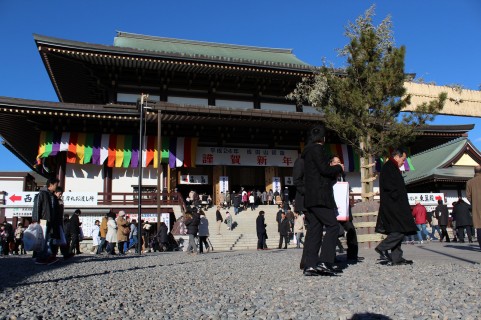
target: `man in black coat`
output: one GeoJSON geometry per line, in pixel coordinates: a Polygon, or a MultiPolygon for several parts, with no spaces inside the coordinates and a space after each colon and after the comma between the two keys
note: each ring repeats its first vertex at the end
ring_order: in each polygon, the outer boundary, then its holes
{"type": "Polygon", "coordinates": [[[452,214],[453,218],[456,222],[456,229],[457,237],[459,242],[464,243],[465,234],[464,232],[465,228],[467,233],[469,243],[473,243],[472,238],[472,231],[471,229],[473,225],[473,220],[471,214],[471,206],[465,202],[462,198],[459,198],[458,201],[453,203],[453,209],[452,214]]]}
{"type": "Polygon", "coordinates": [[[77,255],[82,253],[79,251],[80,233],[80,223],[79,216],[81,213],[80,209],[76,209],[73,215],[70,217],[69,226],[70,237],[71,239],[69,251],[70,254],[74,254],[76,251],[77,255]]]}
{"type": "Polygon", "coordinates": [[[191,212],[190,213],[191,217],[186,220],[185,224],[187,228],[187,233],[189,237],[189,240],[188,253],[194,254],[198,254],[197,246],[195,242],[195,237],[197,237],[199,222],[200,224],[200,217],[195,207],[193,207],[191,212]]]}
{"type": "Polygon", "coordinates": [[[380,254],[382,259],[389,260],[388,265],[393,265],[412,264],[412,260],[405,260],[402,256],[401,244],[405,235],[409,235],[416,234],[417,228],[412,216],[404,181],[400,170],[399,169],[403,164],[406,158],[406,152],[402,149],[398,148],[393,151],[389,159],[383,166],[380,173],[379,190],[380,188],[380,205],[376,227],[376,232],[388,235],[374,250],[380,254]],[[389,256],[388,250],[391,250],[391,256],[389,256]]]}
{"type": "Polygon", "coordinates": [[[60,226],[62,222],[62,217],[59,213],[58,200],[54,193],[60,180],[53,178],[47,180],[46,186],[40,189],[39,193],[35,197],[32,212],[32,222],[41,222],[41,220],[46,220],[46,238],[44,242],[44,246],[42,251],[37,253],[36,258],[36,264],[51,264],[57,262],[58,260],[55,255],[58,250],[53,240],[60,240],[60,226]]]}
{"type": "Polygon", "coordinates": [[[435,210],[435,215],[438,220],[439,225],[441,229],[441,235],[440,242],[442,242],[444,238],[446,238],[446,242],[450,243],[450,239],[447,231],[447,227],[449,222],[449,211],[447,205],[443,204],[443,200],[438,200],[438,205],[435,210]]]}
{"type": "Polygon", "coordinates": [[[263,250],[265,249],[264,245],[265,243],[266,229],[265,218],[264,216],[265,212],[261,210],[259,213],[258,217],[256,219],[256,230],[258,239],[257,250],[263,250]]]}
{"type": "Polygon", "coordinates": [[[278,225],[278,231],[280,235],[280,237],[278,249],[281,249],[283,240],[284,240],[285,245],[282,249],[287,249],[288,237],[291,225],[290,224],[289,219],[287,219],[286,214],[282,211],[281,218],[281,219],[278,225]]]}
{"type": "Polygon", "coordinates": [[[309,225],[307,235],[305,241],[305,261],[300,262],[305,264],[304,275],[309,276],[315,276],[321,274],[331,274],[335,271],[333,267],[335,260],[335,250],[339,228],[335,210],[337,206],[334,199],[332,184],[332,180],[342,173],[344,168],[342,164],[331,166],[329,164],[329,157],[324,147],[325,135],[325,128],[322,124],[310,130],[310,142],[305,148],[302,154],[304,162],[304,180],[305,184],[304,205],[307,209],[306,219],[309,225]],[[323,227],[327,230],[323,240],[322,238],[323,227]],[[318,254],[321,247],[320,257],[318,254]]]}

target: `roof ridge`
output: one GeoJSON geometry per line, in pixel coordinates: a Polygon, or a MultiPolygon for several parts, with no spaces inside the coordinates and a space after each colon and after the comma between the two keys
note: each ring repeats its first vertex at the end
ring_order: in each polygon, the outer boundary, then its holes
{"type": "Polygon", "coordinates": [[[458,138],[451,140],[445,143],[431,148],[423,151],[419,153],[412,155],[412,157],[417,156],[419,156],[432,151],[443,148],[451,144],[457,143],[461,141],[462,140],[468,140],[468,138],[466,137],[458,137],[458,138]]]}
{"type": "Polygon", "coordinates": [[[232,44],[213,42],[183,39],[164,37],[146,35],[126,32],[121,31],[117,31],[117,37],[140,39],[159,41],[165,41],[177,43],[206,46],[211,46],[228,48],[259,51],[268,52],[272,52],[293,54],[293,49],[281,48],[260,47],[256,46],[242,45],[232,44]]]}

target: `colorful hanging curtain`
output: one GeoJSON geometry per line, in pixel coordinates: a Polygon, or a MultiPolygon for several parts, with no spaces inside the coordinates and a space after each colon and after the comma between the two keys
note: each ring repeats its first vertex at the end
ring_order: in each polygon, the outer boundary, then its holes
{"type": "MultiPolygon", "coordinates": [[[[144,140],[144,148],[139,148],[139,137],[130,135],[102,134],[67,132],[60,132],[41,131],[36,166],[43,165],[42,159],[56,156],[60,152],[67,151],[67,163],[90,164],[103,165],[106,160],[109,167],[128,167],[137,168],[139,164],[140,152],[142,152],[142,168],[151,165],[157,168],[160,155],[162,164],[168,164],[170,168],[181,167],[195,167],[198,138],[182,137],[162,137],[162,145],[160,151],[157,145],[157,136],[146,136],[144,140]]],[[[339,156],[345,167],[346,171],[350,172],[359,171],[360,165],[360,157],[351,146],[343,144],[326,144],[326,148],[330,154],[339,156]]],[[[404,170],[414,170],[411,159],[407,158],[404,164],[404,170]]],[[[377,158],[376,169],[380,171],[383,160],[377,158]]]]}

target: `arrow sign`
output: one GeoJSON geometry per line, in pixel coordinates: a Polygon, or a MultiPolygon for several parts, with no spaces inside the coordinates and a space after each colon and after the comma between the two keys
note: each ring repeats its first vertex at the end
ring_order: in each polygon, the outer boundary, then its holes
{"type": "Polygon", "coordinates": [[[21,196],[17,196],[14,194],[8,199],[11,199],[9,200],[13,202],[17,201],[21,201],[22,199],[22,197],[21,196]]]}

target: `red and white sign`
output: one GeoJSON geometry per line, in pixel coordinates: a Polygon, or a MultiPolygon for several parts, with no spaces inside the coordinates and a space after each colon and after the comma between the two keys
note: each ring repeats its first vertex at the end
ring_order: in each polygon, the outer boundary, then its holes
{"type": "Polygon", "coordinates": [[[444,202],[445,197],[444,193],[408,193],[408,198],[410,206],[411,205],[415,205],[416,201],[420,201],[420,204],[424,205],[437,206],[438,204],[438,200],[443,200],[444,202]]]}
{"type": "Polygon", "coordinates": [[[283,167],[293,167],[294,161],[298,158],[298,154],[297,150],[266,149],[250,148],[213,147],[197,147],[196,164],[199,165],[219,165],[242,166],[266,166],[283,167]]]}
{"type": "MultiPolygon", "coordinates": [[[[97,193],[87,192],[63,192],[63,199],[65,207],[79,207],[97,205],[98,196],[97,193]]],[[[38,192],[16,192],[18,191],[13,192],[7,191],[7,194],[5,198],[5,206],[28,207],[33,207],[33,201],[38,192]]]]}

